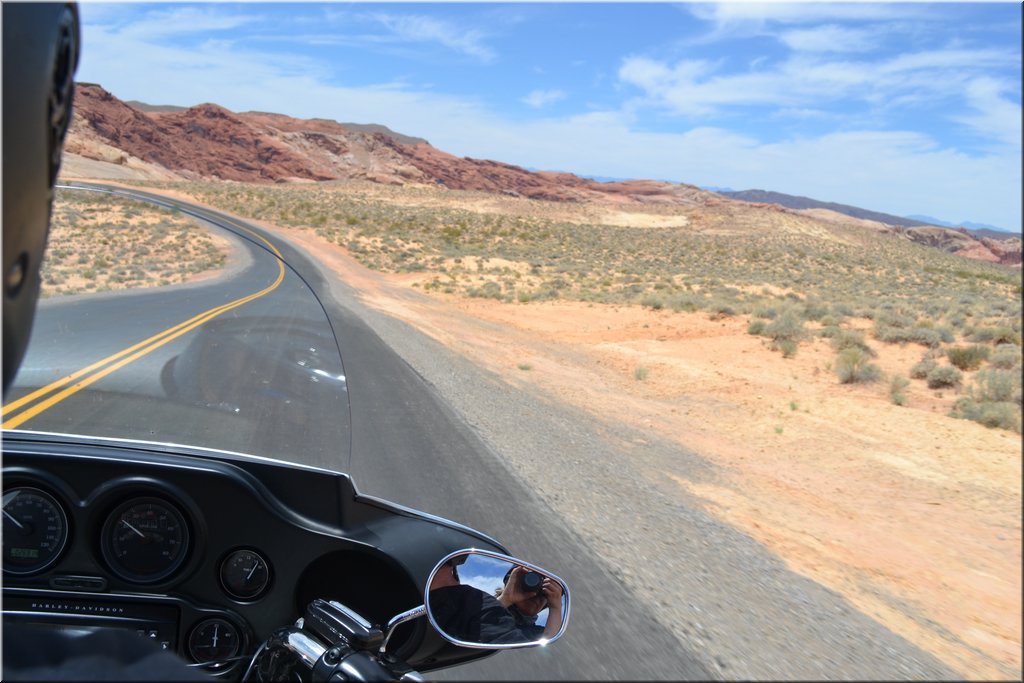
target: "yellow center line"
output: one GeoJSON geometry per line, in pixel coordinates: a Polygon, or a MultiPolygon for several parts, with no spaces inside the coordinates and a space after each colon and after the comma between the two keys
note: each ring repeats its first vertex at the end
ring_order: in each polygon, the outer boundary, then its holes
{"type": "Polygon", "coordinates": [[[71,386],[2,423],[4,429],[13,429],[84,388],[167,343],[226,312],[265,295],[278,287],[283,280],[285,273],[283,257],[278,249],[262,236],[232,221],[234,227],[245,231],[265,244],[278,258],[279,273],[272,284],[260,291],[206,311],[67,376],[3,406],[2,415],[6,417],[10,413],[81,378],[86,377],[71,386]],[[91,375],[95,370],[111,363],[108,367],[91,375]]]}
{"type": "Polygon", "coordinates": [[[126,349],[107,357],[52,383],[3,406],[2,412],[4,416],[26,404],[31,402],[44,395],[103,366],[158,340],[162,337],[172,333],[206,316],[234,303],[230,302],[221,306],[202,313],[167,330],[161,332],[126,349]]]}

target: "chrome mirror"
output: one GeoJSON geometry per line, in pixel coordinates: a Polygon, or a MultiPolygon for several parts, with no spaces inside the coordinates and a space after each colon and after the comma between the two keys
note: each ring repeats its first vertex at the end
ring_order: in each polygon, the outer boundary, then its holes
{"type": "Polygon", "coordinates": [[[424,602],[430,623],[446,640],[463,647],[502,649],[540,646],[552,642],[562,635],[568,622],[570,601],[569,590],[565,582],[553,574],[534,565],[505,555],[481,550],[462,550],[447,556],[434,568],[427,583],[424,602]]]}

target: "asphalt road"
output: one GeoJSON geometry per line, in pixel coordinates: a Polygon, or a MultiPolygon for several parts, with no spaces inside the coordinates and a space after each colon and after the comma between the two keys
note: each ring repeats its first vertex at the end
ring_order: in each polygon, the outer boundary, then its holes
{"type": "Polygon", "coordinates": [[[463,523],[495,536],[515,553],[564,577],[571,586],[573,605],[567,636],[549,648],[500,653],[481,662],[437,673],[440,678],[549,679],[706,679],[713,676],[693,653],[649,613],[599,556],[501,462],[438,394],[362,320],[349,304],[355,296],[343,283],[329,283],[303,254],[255,227],[161,196],[157,201],[184,209],[197,218],[228,227],[246,256],[247,265],[219,281],[150,291],[87,295],[41,305],[31,347],[10,400],[102,358],[109,358],[144,340],[157,339],[142,347],[142,355],[24,422],[20,428],[195,443],[351,472],[360,490],[463,523]],[[329,356],[331,328],[344,354],[343,371],[329,356]],[[274,245],[294,271],[282,272],[260,239],[274,245]],[[205,322],[169,340],[181,322],[201,319],[205,322]],[[305,285],[322,296],[323,309],[310,305],[305,285]],[[343,400],[351,398],[351,422],[343,400]]]}

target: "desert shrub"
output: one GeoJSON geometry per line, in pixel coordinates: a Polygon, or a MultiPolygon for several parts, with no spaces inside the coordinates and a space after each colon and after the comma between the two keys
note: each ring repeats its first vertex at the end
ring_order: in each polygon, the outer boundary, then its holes
{"type": "Polygon", "coordinates": [[[848,348],[859,348],[873,358],[877,354],[867,346],[863,332],[856,330],[842,330],[831,339],[831,346],[837,353],[848,348]]]}
{"type": "Polygon", "coordinates": [[[913,327],[916,321],[916,318],[902,310],[890,308],[884,305],[882,309],[875,318],[876,326],[897,328],[902,329],[913,327]]]}
{"type": "Polygon", "coordinates": [[[763,334],[767,324],[764,319],[753,319],[749,324],[747,330],[748,334],[755,335],[759,335],[763,334]]]}
{"type": "Polygon", "coordinates": [[[1008,402],[1021,403],[1021,374],[1013,370],[994,369],[990,368],[978,372],[974,379],[973,385],[970,392],[972,397],[981,402],[1008,402]]]}
{"type": "Polygon", "coordinates": [[[652,294],[647,294],[642,297],[640,302],[642,306],[651,308],[653,310],[660,310],[663,308],[664,304],[662,300],[659,296],[652,294]]]}
{"type": "Polygon", "coordinates": [[[988,359],[991,353],[991,348],[987,346],[976,345],[965,347],[956,347],[946,349],[946,355],[952,365],[964,371],[972,371],[978,369],[984,361],[988,359]]]}
{"type": "Polygon", "coordinates": [[[911,378],[918,379],[925,379],[931,371],[937,367],[936,361],[930,358],[924,358],[912,367],[909,374],[911,378]]]}
{"type": "Polygon", "coordinates": [[[773,348],[780,351],[784,358],[791,358],[795,357],[799,345],[797,341],[792,339],[782,339],[774,341],[773,348]]]}
{"type": "Polygon", "coordinates": [[[955,340],[955,335],[952,329],[948,325],[943,325],[935,328],[939,335],[942,342],[945,343],[953,343],[955,340]]]}
{"type": "Polygon", "coordinates": [[[829,313],[829,305],[817,300],[809,300],[804,304],[803,317],[808,320],[817,321],[822,319],[829,313]]]}
{"type": "Polygon", "coordinates": [[[989,363],[992,367],[1002,369],[1012,369],[1021,363],[1022,356],[1021,347],[1013,344],[1001,344],[997,346],[989,359],[989,363]]]}
{"type": "Polygon", "coordinates": [[[953,387],[959,384],[962,379],[962,374],[957,368],[950,366],[937,366],[930,371],[927,376],[927,384],[929,388],[953,387]]]}
{"type": "Polygon", "coordinates": [[[904,407],[907,403],[907,396],[902,392],[909,386],[910,382],[908,378],[898,375],[894,375],[890,383],[890,398],[893,404],[904,407]]]}
{"type": "Polygon", "coordinates": [[[833,339],[837,336],[842,332],[841,328],[837,325],[827,325],[817,332],[821,337],[833,339]]]}
{"type": "Polygon", "coordinates": [[[916,343],[934,348],[941,345],[943,336],[938,330],[926,327],[914,327],[908,328],[894,327],[876,324],[874,331],[875,338],[884,343],[916,343]]]}
{"type": "Polygon", "coordinates": [[[991,342],[995,344],[1010,344],[1021,345],[1021,335],[1010,327],[1004,326],[998,327],[980,327],[974,328],[970,336],[971,341],[978,342],[991,342]]]}
{"type": "Polygon", "coordinates": [[[806,333],[803,320],[792,310],[787,310],[765,326],[764,335],[769,337],[777,342],[781,340],[790,340],[798,342],[805,337],[806,333]]]}
{"type": "Polygon", "coordinates": [[[1006,402],[979,402],[971,397],[963,397],[957,401],[950,415],[957,418],[975,421],[987,427],[1002,429],[1022,433],[1020,405],[1014,403],[1006,402]]]}
{"type": "Polygon", "coordinates": [[[671,309],[676,312],[683,312],[681,311],[693,312],[699,310],[702,306],[703,301],[699,296],[692,294],[680,294],[669,298],[668,304],[671,309]]]}
{"type": "Polygon", "coordinates": [[[724,302],[717,301],[710,304],[709,308],[713,318],[718,319],[725,317],[730,317],[735,315],[736,311],[734,307],[724,302]]]}
{"type": "Polygon", "coordinates": [[[841,383],[866,383],[878,380],[881,376],[881,369],[875,364],[870,362],[871,356],[858,346],[844,349],[838,353],[834,366],[841,383]]]}
{"type": "Polygon", "coordinates": [[[480,287],[470,289],[468,293],[470,297],[481,298],[501,299],[502,297],[501,285],[497,282],[489,281],[480,287]]]}
{"type": "Polygon", "coordinates": [[[834,303],[832,307],[833,312],[837,315],[844,317],[848,317],[854,315],[854,310],[852,306],[846,303],[834,303]]]}

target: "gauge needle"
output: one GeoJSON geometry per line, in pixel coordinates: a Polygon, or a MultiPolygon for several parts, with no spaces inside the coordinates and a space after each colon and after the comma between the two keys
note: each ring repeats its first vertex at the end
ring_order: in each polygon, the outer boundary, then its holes
{"type": "Polygon", "coordinates": [[[25,529],[24,525],[19,522],[15,517],[5,510],[3,510],[3,514],[10,520],[20,529],[25,529]]]}
{"type": "Polygon", "coordinates": [[[251,580],[255,572],[258,567],[258,563],[254,563],[253,567],[251,568],[246,577],[246,581],[247,581],[251,580]]]}
{"type": "Polygon", "coordinates": [[[219,629],[219,624],[217,624],[214,631],[212,643],[214,648],[216,648],[218,644],[219,636],[218,637],[219,629]]]}
{"type": "Polygon", "coordinates": [[[131,530],[142,538],[146,538],[145,534],[140,531],[132,525],[126,520],[122,519],[121,522],[131,530]]]}

